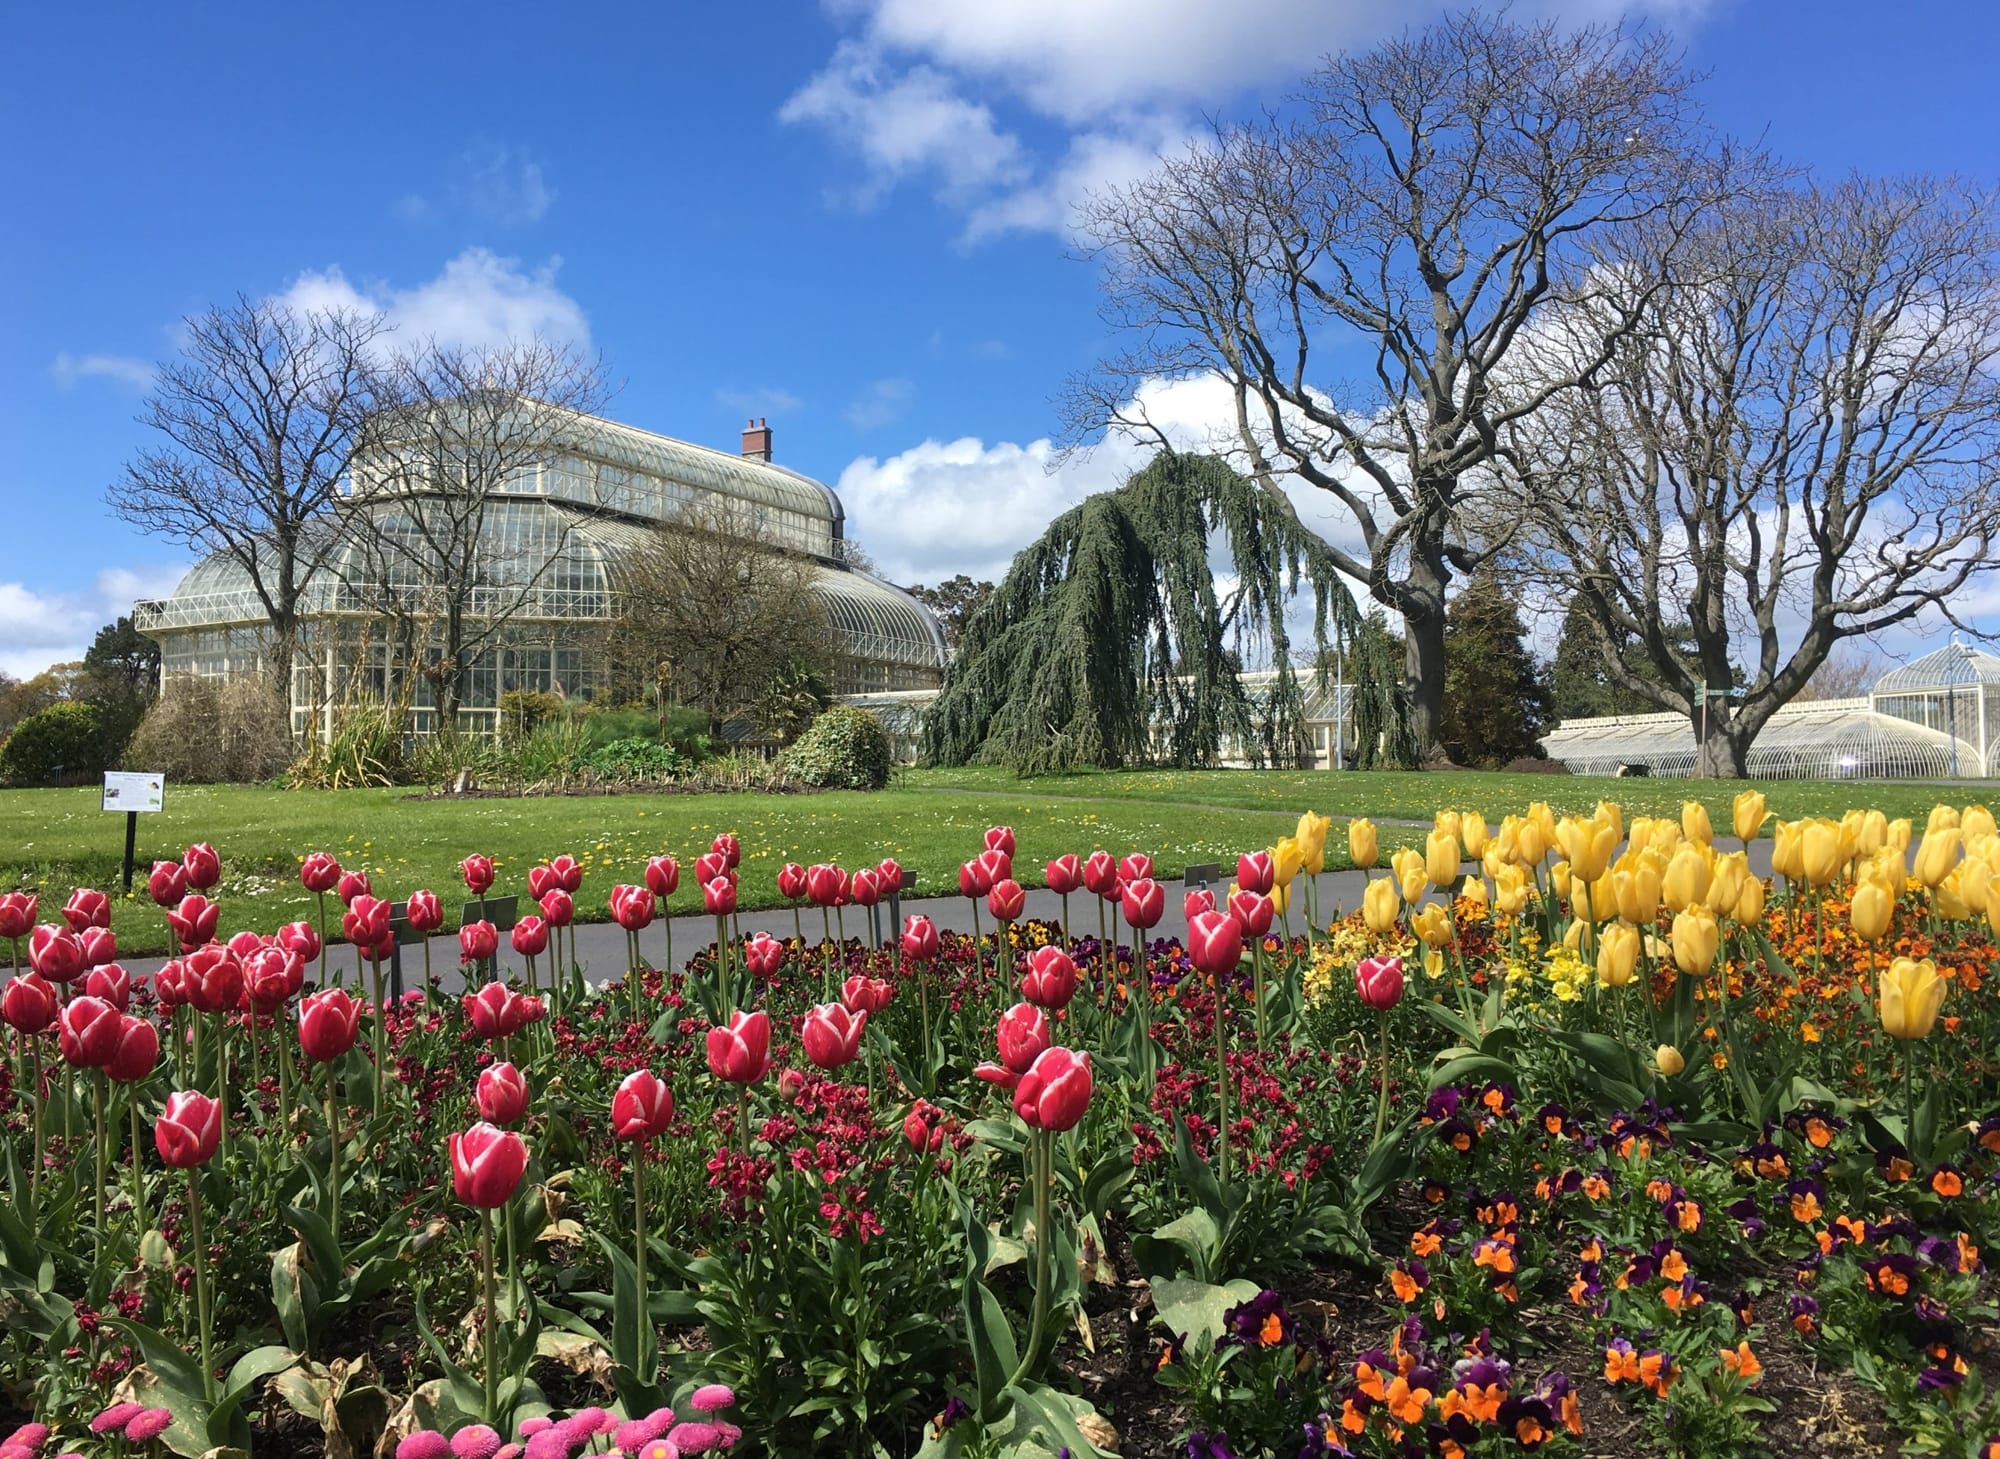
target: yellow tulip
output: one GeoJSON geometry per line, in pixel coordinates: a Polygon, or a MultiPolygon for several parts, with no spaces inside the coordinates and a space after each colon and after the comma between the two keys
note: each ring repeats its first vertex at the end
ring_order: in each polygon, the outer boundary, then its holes
{"type": "Polygon", "coordinates": [[[1490,836],[1489,830],[1482,814],[1476,810],[1464,814],[1460,826],[1460,835],[1468,859],[1481,859],[1490,836]]]}
{"type": "Polygon", "coordinates": [[[1281,837],[1271,849],[1274,872],[1275,886],[1289,886],[1304,866],[1304,853],[1298,842],[1292,837],[1281,837]]]}
{"type": "Polygon", "coordinates": [[[1684,1070],[1686,1061],[1680,1051],[1671,1045],[1661,1044],[1655,1050],[1654,1060],[1657,1071],[1664,1077],[1672,1078],[1678,1075],[1684,1070]]]}
{"type": "Polygon", "coordinates": [[[1736,794],[1732,804],[1732,826],[1739,840],[1746,842],[1759,834],[1767,813],[1766,797],[1760,792],[1747,790],[1736,794]]]}
{"type": "Polygon", "coordinates": [[[1912,824],[1909,818],[1899,818],[1888,822],[1887,846],[1896,852],[1898,856],[1906,856],[1912,837],[1912,824]]]}
{"type": "Polygon", "coordinates": [[[1283,881],[1275,881],[1271,890],[1267,895],[1272,905],[1274,916],[1283,917],[1291,900],[1292,888],[1290,883],[1283,881]]]}
{"type": "Polygon", "coordinates": [[[1716,857],[1711,880],[1704,899],[1710,907],[1724,913],[1733,910],[1740,898],[1747,883],[1753,879],[1746,851],[1737,851],[1716,857]]]}
{"type": "Polygon", "coordinates": [[[1597,973],[1600,984],[1607,987],[1621,987],[1631,982],[1634,974],[1641,941],[1638,928],[1626,925],[1616,924],[1605,929],[1600,939],[1597,961],[1597,973]]]}
{"type": "Polygon", "coordinates": [[[1989,925],[1994,935],[2000,938],[2000,873],[1990,877],[1987,886],[1986,912],[1989,925]]]}
{"type": "Polygon", "coordinates": [[[1856,937],[1866,942],[1877,942],[1885,935],[1892,921],[1894,898],[1887,888],[1872,880],[1865,880],[1857,883],[1850,901],[1850,924],[1856,937]]]}
{"type": "Polygon", "coordinates": [[[1503,863],[1514,863],[1523,860],[1519,839],[1521,822],[1517,816],[1510,815],[1503,817],[1499,827],[1490,835],[1484,856],[1490,866],[1494,858],[1503,863]]]}
{"type": "Polygon", "coordinates": [[[1457,896],[1482,909],[1489,906],[1490,899],[1485,881],[1477,875],[1469,875],[1464,878],[1458,891],[1457,896]]]}
{"type": "Polygon", "coordinates": [[[1766,888],[1763,879],[1749,876],[1734,907],[1733,920],[1742,927],[1755,927],[1760,921],[1766,904],[1766,888]]]}
{"type": "Polygon", "coordinates": [[[1445,961],[1442,953],[1435,949],[1426,948],[1422,957],[1422,966],[1427,976],[1433,979],[1440,977],[1445,969],[1445,961]]]}
{"type": "Polygon", "coordinates": [[[1961,832],[1955,827],[1927,831],[1919,845],[1912,869],[1918,881],[1928,888],[1934,888],[1943,881],[1957,861],[1960,848],[1961,832]]]}
{"type": "Polygon", "coordinates": [[[1670,909],[1677,913],[1692,905],[1705,901],[1708,896],[1713,875],[1708,858],[1692,843],[1684,843],[1673,855],[1660,882],[1661,898],[1670,909]]]}
{"type": "Polygon", "coordinates": [[[1410,927],[1425,945],[1432,948],[1440,948],[1450,945],[1453,939],[1452,920],[1441,904],[1433,902],[1424,906],[1413,914],[1410,927]]]}
{"type": "Polygon", "coordinates": [[[1307,810],[1299,817],[1295,837],[1302,851],[1304,868],[1309,874],[1318,875],[1325,868],[1325,846],[1331,823],[1330,818],[1307,810]]]}
{"type": "Polygon", "coordinates": [[[1354,867],[1365,870],[1372,869],[1378,862],[1378,840],[1376,826],[1367,819],[1351,820],[1348,827],[1348,842],[1350,858],[1354,867]]]}
{"type": "Polygon", "coordinates": [[[1960,815],[1957,808],[1943,804],[1938,804],[1933,807],[1928,817],[1925,834],[1929,835],[1942,830],[1955,830],[1960,828],[1960,815]]]}
{"type": "Polygon", "coordinates": [[[1428,883],[1426,854],[1408,848],[1396,851],[1391,858],[1391,869],[1399,885],[1400,893],[1405,901],[1415,903],[1422,895],[1428,883]]]}
{"type": "Polygon", "coordinates": [[[1502,867],[1495,875],[1494,903],[1498,910],[1511,916],[1519,916],[1525,909],[1531,887],[1529,876],[1524,868],[1511,864],[1502,867]]]}
{"type": "Polygon", "coordinates": [[[1661,877],[1648,860],[1634,857],[1632,866],[1614,870],[1611,875],[1618,915],[1626,921],[1639,925],[1651,924],[1657,918],[1661,895],[1661,877]]]}
{"type": "Polygon", "coordinates": [[[1389,877],[1369,879],[1363,895],[1363,921],[1370,931],[1378,935],[1386,934],[1396,926],[1401,910],[1401,899],[1394,879],[1389,877]]]}
{"type": "Polygon", "coordinates": [[[1612,827],[1614,843],[1624,839],[1623,816],[1621,808],[1615,803],[1600,800],[1593,811],[1592,819],[1602,824],[1612,827]]]}
{"type": "Polygon", "coordinates": [[[1982,803],[1965,808],[1961,814],[1960,827],[1965,840],[1971,842],[1983,837],[1995,834],[2000,828],[1992,812],[1982,803]]]}
{"type": "Polygon", "coordinates": [[[1962,870],[1955,870],[1930,891],[1933,907],[1938,916],[1949,921],[1962,921],[1971,919],[1976,912],[1962,892],[1962,870]]]}
{"type": "Polygon", "coordinates": [[[1549,873],[1549,882],[1550,888],[1557,898],[1567,900],[1571,898],[1573,887],[1572,869],[1568,860],[1559,860],[1551,866],[1549,873]]]}
{"type": "Polygon", "coordinates": [[[1855,852],[1857,856],[1871,855],[1881,850],[1888,842],[1888,822],[1884,813],[1876,809],[1870,809],[1860,813],[1855,827],[1855,852]]]}
{"type": "Polygon", "coordinates": [[[1813,888],[1822,887],[1831,882],[1850,857],[1838,824],[1825,818],[1813,818],[1803,823],[1801,835],[1801,856],[1804,878],[1813,888]]]}
{"type": "Polygon", "coordinates": [[[1424,859],[1427,878],[1432,886],[1441,889],[1451,886],[1459,879],[1461,860],[1460,844],[1456,831],[1437,829],[1427,835],[1424,859]]]}
{"type": "Polygon", "coordinates": [[[1979,916],[1987,911],[1989,899],[1988,889],[1992,875],[1991,864],[1983,857],[1975,857],[1968,855],[1954,875],[1957,893],[1969,909],[1969,916],[1979,916]]]}
{"type": "Polygon", "coordinates": [[[1586,882],[1594,882],[1602,876],[1621,837],[1618,825],[1606,820],[1566,817],[1556,826],[1556,840],[1571,868],[1572,875],[1586,882]]]}
{"type": "Polygon", "coordinates": [[[1720,931],[1713,913],[1703,906],[1693,906],[1675,915],[1672,925],[1671,943],[1675,961],[1681,972],[1692,976],[1705,975],[1713,965],[1719,945],[1720,931]]]}
{"type": "Polygon", "coordinates": [[[1711,843],[1713,838],[1712,824],[1706,807],[1698,801],[1685,801],[1682,806],[1680,822],[1683,834],[1688,840],[1705,846],[1711,843]]]}
{"type": "Polygon", "coordinates": [[[1802,823],[1777,820],[1773,827],[1772,869],[1774,875],[1783,876],[1789,883],[1803,878],[1803,848],[1802,823]]]}
{"type": "Polygon", "coordinates": [[[1511,861],[1501,853],[1501,844],[1498,836],[1489,839],[1480,859],[1486,877],[1496,882],[1500,879],[1502,870],[1512,865],[1511,861]]]}
{"type": "Polygon", "coordinates": [[[1537,866],[1544,860],[1553,841],[1552,828],[1531,817],[1517,823],[1516,834],[1517,855],[1523,864],[1530,867],[1537,866]]]}
{"type": "Polygon", "coordinates": [[[1594,883],[1586,884],[1571,880],[1577,915],[1588,918],[1592,923],[1608,921],[1618,915],[1617,898],[1612,876],[1608,873],[1594,883]]]}
{"type": "Polygon", "coordinates": [[[1582,946],[1587,924],[1580,919],[1571,922],[1565,929],[1562,940],[1565,946],[1574,951],[1580,951],[1582,946]]]}
{"type": "Polygon", "coordinates": [[[1935,1024],[1945,993],[1945,984],[1932,961],[1897,958],[1880,977],[1878,1011],[1884,1031],[1893,1037],[1908,1040],[1920,1039],[1928,1035],[1935,1024]]]}
{"type": "Polygon", "coordinates": [[[1461,825],[1461,813],[1451,809],[1440,809],[1434,815],[1434,831],[1449,833],[1455,840],[1459,837],[1461,825]]]}
{"type": "Polygon", "coordinates": [[[1525,814],[1525,819],[1534,823],[1541,831],[1544,846],[1554,845],[1556,819],[1550,806],[1544,801],[1531,802],[1525,814]]]}

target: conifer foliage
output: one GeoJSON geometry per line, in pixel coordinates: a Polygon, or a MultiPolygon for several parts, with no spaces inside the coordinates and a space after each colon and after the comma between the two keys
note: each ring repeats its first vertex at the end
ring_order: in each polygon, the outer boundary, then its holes
{"type": "Polygon", "coordinates": [[[926,724],[926,757],[933,763],[997,762],[1026,773],[1155,762],[1190,768],[1217,764],[1226,741],[1241,744],[1254,763],[1301,764],[1312,750],[1304,718],[1307,689],[1295,667],[1284,607],[1295,592],[1311,587],[1315,663],[1329,662],[1336,641],[1347,654],[1364,705],[1356,720],[1369,753],[1400,744],[1396,674],[1357,655],[1364,644],[1358,613],[1323,543],[1302,525],[1280,490],[1239,474],[1218,457],[1164,450],[1120,487],[1088,498],[1058,518],[1020,554],[988,601],[972,617],[926,724]],[[1271,693],[1252,699],[1237,677],[1246,655],[1261,650],[1278,673],[1271,693]],[[1218,591],[1211,547],[1223,549],[1234,585],[1218,591]]]}

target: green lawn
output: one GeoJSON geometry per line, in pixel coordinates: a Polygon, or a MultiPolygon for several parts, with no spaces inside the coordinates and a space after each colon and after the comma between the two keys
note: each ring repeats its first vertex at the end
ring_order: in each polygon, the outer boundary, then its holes
{"type": "Polygon", "coordinates": [[[1414,774],[1404,772],[1180,771],[1171,770],[1087,771],[1022,779],[994,766],[944,770],[909,770],[899,776],[900,786],[937,792],[980,792],[1003,789],[1059,798],[1111,802],[1160,800],[1240,809],[1309,807],[1340,820],[1354,816],[1428,821],[1439,807],[1481,810],[1491,822],[1536,800],[1547,801],[1557,814],[1588,813],[1600,799],[1615,801],[1629,814],[1677,815],[1684,800],[1695,799],[1707,805],[1716,828],[1726,834],[1733,796],[1747,787],[1765,792],[1771,811],[1787,819],[1808,815],[1838,816],[1852,807],[1878,807],[1890,815],[1922,819],[1939,799],[2000,801],[2000,782],[1979,790],[1899,783],[1767,781],[1733,782],[1469,772],[1414,774]]]}
{"type": "MultiPolygon", "coordinates": [[[[774,873],[783,861],[833,859],[854,867],[891,855],[920,876],[920,891],[956,887],[956,865],[978,848],[984,827],[1004,822],[1017,828],[1021,881],[1038,885],[1043,862],[1065,851],[1148,849],[1168,876],[1192,862],[1229,861],[1242,849],[1269,844],[1308,807],[1330,815],[1425,820],[1441,805],[1481,809],[1492,819],[1542,798],[1560,813],[1588,811],[1600,797],[1616,799],[1631,813],[1673,813],[1687,794],[1707,802],[1719,830],[1727,827],[1733,785],[1495,774],[1132,771],[1017,779],[1003,770],[906,771],[880,795],[552,797],[458,801],[415,800],[404,790],[302,792],[232,787],[169,788],[165,812],[140,818],[140,880],[132,899],[115,903],[114,926],[126,953],[160,952],[166,941],[163,920],[143,892],[143,870],[154,856],[176,855],[190,840],[211,840],[223,855],[225,926],[266,931],[312,912],[313,900],[296,882],[296,864],[310,850],[329,850],[348,866],[366,867],[382,893],[396,897],[425,885],[447,896],[458,888],[457,861],[472,850],[494,855],[507,891],[533,862],[567,851],[587,867],[581,913],[599,919],[611,884],[638,880],[645,858],[662,850],[690,860],[720,831],[734,831],[745,844],[744,905],[775,905],[774,873]]],[[[98,790],[0,791],[0,887],[39,890],[48,918],[77,884],[116,890],[124,818],[98,810],[98,790]]],[[[1784,782],[1764,785],[1774,811],[1787,817],[1876,804],[1894,815],[1922,816],[1938,795],[1928,787],[1784,782]]],[[[689,878],[675,900],[676,911],[698,910],[700,896],[689,878]]],[[[1415,831],[1388,829],[1384,848],[1416,841],[1415,831]]],[[[1345,854],[1339,825],[1328,843],[1330,865],[1345,854]]]]}

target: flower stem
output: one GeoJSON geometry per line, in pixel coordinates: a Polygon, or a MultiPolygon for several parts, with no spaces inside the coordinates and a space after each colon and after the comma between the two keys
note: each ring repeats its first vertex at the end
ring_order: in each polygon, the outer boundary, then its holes
{"type": "Polygon", "coordinates": [[[1219,974],[1215,977],[1214,1016],[1216,1043],[1216,1065],[1219,1118],[1217,1138],[1221,1187],[1226,1191],[1229,1183],[1229,1107],[1225,1028],[1223,1018],[1225,1006],[1224,977],[1219,974]]]}
{"type": "Polygon", "coordinates": [[[214,1369],[212,1357],[212,1306],[207,1268],[208,1254],[202,1227],[198,1167],[190,1166],[188,1170],[189,1202],[202,1372],[205,1399],[212,1406],[216,1400],[214,1369]]]}
{"type": "Polygon", "coordinates": [[[142,1238],[149,1226],[144,1195],[144,1180],[141,1139],[142,1129],[136,1088],[128,1099],[132,1137],[131,1160],[133,1187],[133,1205],[136,1218],[136,1238],[142,1238]]]}
{"type": "Polygon", "coordinates": [[[496,1283],[492,1209],[481,1208],[481,1251],[483,1275],[483,1312],[482,1351],[484,1374],[484,1419],[490,1425],[497,1426],[497,1386],[498,1380],[496,1283]]]}
{"type": "MultiPolygon", "coordinates": [[[[642,1138],[634,1142],[633,1169],[634,1260],[636,1272],[637,1302],[638,1310],[635,1316],[635,1331],[643,1335],[651,1321],[647,1290],[647,1236],[644,1187],[645,1151],[646,1140],[642,1138]]],[[[651,1382],[654,1374],[639,1374],[642,1381],[651,1382]]]]}
{"type": "Polygon", "coordinates": [[[1380,1069],[1376,1121],[1372,1144],[1380,1144],[1385,1131],[1388,1106],[1389,1078],[1389,1019],[1385,1010],[1380,1019],[1380,1069]]]}
{"type": "Polygon", "coordinates": [[[341,1187],[340,1159],[341,1139],[337,1114],[336,1080],[333,1065],[330,1061],[327,1066],[327,1091],[325,1097],[326,1120],[329,1138],[330,1229],[336,1246],[339,1242],[341,1187]]]}

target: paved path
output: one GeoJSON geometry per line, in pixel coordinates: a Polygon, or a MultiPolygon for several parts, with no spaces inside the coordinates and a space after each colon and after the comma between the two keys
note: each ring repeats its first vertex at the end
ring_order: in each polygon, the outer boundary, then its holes
{"type": "MultiPolygon", "coordinates": [[[[626,960],[625,931],[612,922],[576,926],[576,956],[594,983],[622,977],[626,960]]],[[[1360,905],[1365,878],[1359,870],[1326,872],[1313,879],[1323,924],[1360,905]]],[[[970,933],[973,929],[972,903],[961,896],[929,896],[901,902],[902,915],[926,914],[942,930],[970,933]]],[[[700,913],[672,918],[672,938],[676,958],[681,960],[714,940],[714,919],[700,913]]],[[[463,989],[456,933],[431,939],[431,961],[447,990],[463,989]]],[[[793,935],[794,919],[789,908],[742,912],[738,920],[744,935],[761,930],[782,938],[793,935]]],[[[1163,919],[1151,935],[1156,939],[1185,936],[1184,882],[1168,881],[1163,919]]],[[[1097,897],[1081,891],[1070,897],[1072,931],[1079,936],[1097,933],[1097,897]]],[[[1028,891],[1024,917],[1055,922],[1062,914],[1061,898],[1043,888],[1028,891]]],[[[424,955],[420,945],[402,948],[405,987],[421,986],[424,955]]],[[[658,920],[641,934],[643,955],[656,962],[665,955],[666,935],[658,920]]],[[[1750,844],[1751,863],[1759,875],[1769,875],[1771,841],[1766,838],[1750,844]]],[[[866,909],[846,908],[846,930],[850,937],[869,935],[866,909]]],[[[809,943],[822,936],[819,910],[805,907],[799,919],[809,943]]],[[[521,973],[522,963],[502,935],[501,971],[521,973]]],[[[153,973],[164,959],[121,960],[134,973],[153,973]]],[[[878,909],[884,938],[894,935],[887,902],[878,909]]],[[[981,900],[980,928],[990,934],[994,926],[981,900]]],[[[1221,869],[1221,889],[1233,879],[1233,866],[1221,869]]],[[[333,959],[352,958],[352,951],[342,946],[332,952],[333,959]]],[[[1115,913],[1108,919],[1120,936],[1128,935],[1115,913]]],[[[1469,873],[1477,863],[1467,863],[1463,870],[1469,873]]],[[[596,890],[586,883],[585,896],[596,890]]],[[[1718,838],[1726,848],[1731,838],[1718,838]]]]}

